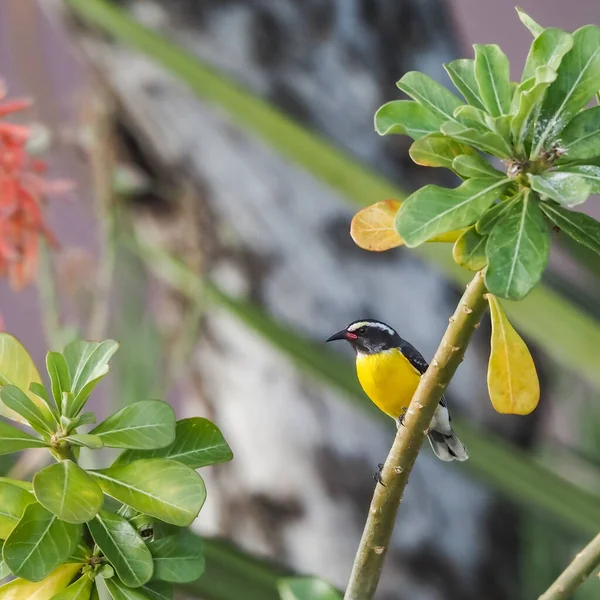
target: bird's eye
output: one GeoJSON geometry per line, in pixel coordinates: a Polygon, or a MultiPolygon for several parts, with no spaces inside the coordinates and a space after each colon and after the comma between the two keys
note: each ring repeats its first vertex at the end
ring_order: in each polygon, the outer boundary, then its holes
{"type": "Polygon", "coordinates": [[[359,335],[365,335],[367,331],[366,327],[362,326],[364,327],[361,327],[355,332],[359,335]]]}

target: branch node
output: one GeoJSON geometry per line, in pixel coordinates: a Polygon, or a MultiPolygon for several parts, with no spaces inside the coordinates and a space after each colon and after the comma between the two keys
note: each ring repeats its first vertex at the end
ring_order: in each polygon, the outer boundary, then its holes
{"type": "Polygon", "coordinates": [[[381,554],[385,551],[385,547],[383,546],[376,546],[372,549],[375,553],[380,555],[381,554]]]}
{"type": "Polygon", "coordinates": [[[471,314],[473,311],[474,310],[470,307],[466,305],[463,306],[463,311],[467,314],[471,314]]]}

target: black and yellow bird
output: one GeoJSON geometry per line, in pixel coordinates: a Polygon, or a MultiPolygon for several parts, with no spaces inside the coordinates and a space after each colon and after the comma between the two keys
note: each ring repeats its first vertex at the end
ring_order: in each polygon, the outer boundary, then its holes
{"type": "MultiPolygon", "coordinates": [[[[400,424],[418,385],[422,374],[428,369],[428,364],[420,353],[391,327],[380,321],[367,319],[353,322],[343,330],[331,336],[327,341],[344,340],[348,341],[356,352],[356,368],[359,381],[366,394],[377,407],[400,424]]],[[[465,461],[468,457],[467,450],[454,434],[445,398],[442,397],[430,425],[428,439],[436,456],[443,461],[465,461]]]]}

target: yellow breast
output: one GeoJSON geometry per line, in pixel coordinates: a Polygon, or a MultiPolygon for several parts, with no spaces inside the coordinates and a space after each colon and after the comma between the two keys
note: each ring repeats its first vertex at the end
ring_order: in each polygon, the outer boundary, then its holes
{"type": "Polygon", "coordinates": [[[356,361],[357,375],[363,389],[373,403],[385,413],[394,418],[398,418],[408,406],[420,380],[420,374],[397,348],[383,352],[369,355],[358,353],[356,361]]]}

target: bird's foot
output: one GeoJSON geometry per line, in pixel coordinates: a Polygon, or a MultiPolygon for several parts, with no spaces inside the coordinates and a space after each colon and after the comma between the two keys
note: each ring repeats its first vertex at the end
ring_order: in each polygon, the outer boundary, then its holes
{"type": "Polygon", "coordinates": [[[383,483],[382,476],[382,471],[384,464],[382,463],[378,463],[377,468],[378,466],[378,469],[376,473],[375,473],[373,477],[375,481],[385,487],[387,486],[383,483]]]}
{"type": "Polygon", "coordinates": [[[402,408],[402,413],[397,419],[397,427],[404,426],[404,421],[406,414],[407,408],[402,408]]]}

